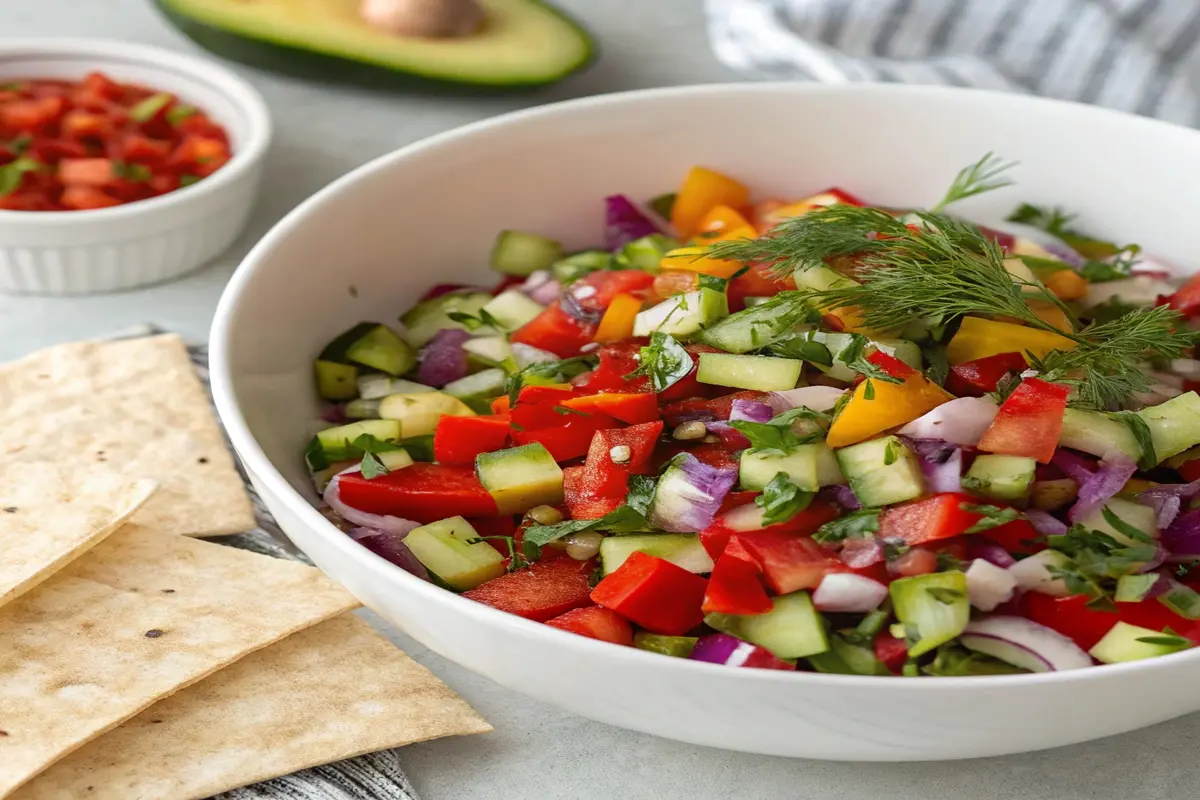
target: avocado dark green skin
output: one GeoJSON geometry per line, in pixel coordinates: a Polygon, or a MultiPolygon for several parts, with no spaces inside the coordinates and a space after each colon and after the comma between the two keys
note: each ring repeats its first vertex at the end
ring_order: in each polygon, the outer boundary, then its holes
{"type": "MultiPolygon", "coordinates": [[[[153,0],[153,4],[172,26],[209,52],[235,62],[281,74],[322,83],[351,85],[372,89],[383,89],[416,93],[500,94],[532,91],[557,82],[591,66],[598,58],[598,47],[590,32],[577,21],[556,7],[551,10],[578,32],[588,44],[588,49],[580,60],[558,75],[542,80],[495,83],[456,80],[391,69],[350,59],[248,37],[202,22],[180,13],[170,5],[169,0],[153,0]]],[[[539,0],[528,0],[544,7],[550,7],[539,0]]]]}

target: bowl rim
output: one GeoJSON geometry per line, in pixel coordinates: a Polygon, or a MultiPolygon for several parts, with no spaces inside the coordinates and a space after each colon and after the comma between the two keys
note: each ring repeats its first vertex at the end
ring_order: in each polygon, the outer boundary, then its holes
{"type": "Polygon", "coordinates": [[[1200,647],[1144,660],[1055,672],[1007,675],[953,676],[895,683],[897,676],[868,676],[760,669],[737,669],[683,658],[668,658],[632,647],[620,647],[563,631],[473,601],[421,579],[355,543],[328,520],[284,478],[264,452],[246,422],[233,387],[229,338],[244,290],[253,281],[258,266],[278,244],[307,223],[307,217],[358,182],[401,162],[488,132],[543,119],[566,116],[579,109],[687,97],[701,97],[731,94],[807,96],[829,94],[940,96],[971,102],[1010,105],[1017,113],[1062,107],[1106,121],[1189,137],[1200,147],[1200,131],[1162,121],[1084,103],[989,90],[958,87],[866,83],[842,84],[768,81],[752,83],[716,83],[632,90],[573,99],[514,111],[470,123],[417,141],[377,157],[338,178],[298,204],[266,233],[243,259],[224,290],[215,311],[210,336],[210,381],[219,416],[247,469],[292,512],[354,564],[381,579],[397,580],[426,601],[452,603],[458,611],[483,624],[499,626],[518,636],[531,637],[645,669],[696,671],[712,680],[765,683],[782,688],[794,683],[850,689],[911,688],[921,692],[936,692],[949,686],[997,690],[1013,686],[1054,686],[1169,670],[1187,660],[1200,665],[1200,647]]]}
{"type": "Polygon", "coordinates": [[[202,181],[158,196],[107,208],[72,211],[23,211],[0,209],[0,224],[18,223],[43,227],[66,224],[119,222],[215,194],[243,177],[264,158],[272,137],[273,125],[266,101],[250,83],[220,63],[189,54],[150,45],[97,38],[47,37],[0,42],[0,61],[18,58],[25,55],[53,61],[56,56],[96,56],[95,70],[104,71],[103,60],[140,64],[155,67],[168,67],[204,82],[231,102],[245,118],[248,133],[245,144],[234,151],[229,161],[202,181]]]}

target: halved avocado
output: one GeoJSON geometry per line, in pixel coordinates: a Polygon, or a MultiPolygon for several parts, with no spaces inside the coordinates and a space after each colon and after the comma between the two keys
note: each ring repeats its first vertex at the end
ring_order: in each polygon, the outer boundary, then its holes
{"type": "Polygon", "coordinates": [[[577,22],[537,0],[479,0],[487,19],[480,31],[463,37],[441,39],[401,37],[375,29],[359,16],[357,0],[154,0],[175,27],[211,52],[238,62],[304,78],[355,83],[371,87],[387,84],[415,88],[452,86],[501,90],[546,85],[588,66],[595,56],[594,41],[577,22]]]}

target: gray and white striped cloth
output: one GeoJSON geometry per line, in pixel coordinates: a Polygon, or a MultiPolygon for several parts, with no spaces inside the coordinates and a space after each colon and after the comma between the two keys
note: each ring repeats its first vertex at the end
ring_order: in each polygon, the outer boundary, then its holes
{"type": "Polygon", "coordinates": [[[869,81],[956,85],[1030,93],[1097,104],[1188,125],[1200,126],[1200,3],[1196,0],[706,0],[711,40],[718,58],[731,68],[757,79],[805,79],[831,83],[869,81]]]}

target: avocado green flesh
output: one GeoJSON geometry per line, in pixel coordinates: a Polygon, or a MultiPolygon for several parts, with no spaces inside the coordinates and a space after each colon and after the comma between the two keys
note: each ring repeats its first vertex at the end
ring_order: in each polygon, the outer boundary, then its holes
{"type": "Polygon", "coordinates": [[[511,88],[549,84],[588,65],[594,57],[593,42],[587,33],[564,14],[536,0],[479,0],[488,20],[479,32],[465,37],[435,39],[397,36],[372,27],[360,18],[356,0],[155,0],[159,8],[175,26],[206,49],[233,60],[301,77],[354,82],[374,86],[383,82],[456,84],[478,87],[511,88]]]}

